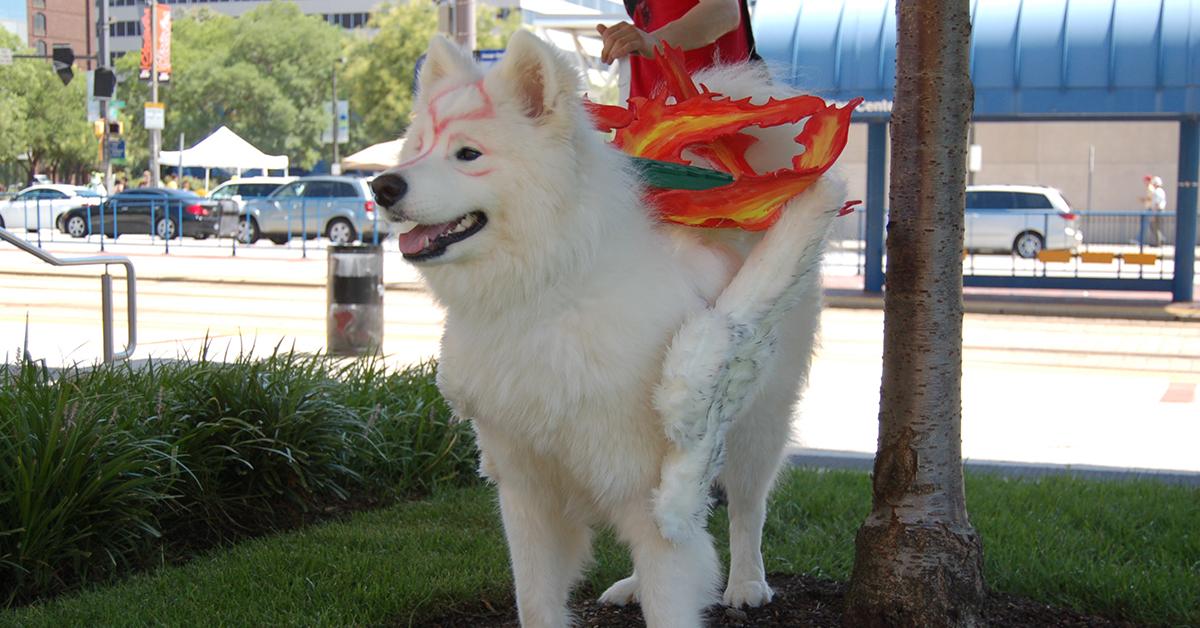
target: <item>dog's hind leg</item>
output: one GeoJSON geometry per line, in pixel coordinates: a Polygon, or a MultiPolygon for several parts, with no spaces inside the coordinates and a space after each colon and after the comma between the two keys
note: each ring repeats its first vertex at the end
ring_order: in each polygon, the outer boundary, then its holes
{"type": "Polygon", "coordinates": [[[678,543],[667,541],[661,534],[651,512],[642,504],[633,505],[616,521],[620,537],[630,545],[635,565],[635,575],[621,583],[636,578],[636,589],[646,623],[649,628],[696,628],[703,625],[704,610],[717,600],[717,587],[719,583],[718,560],[709,535],[704,531],[678,543]]]}
{"type": "Polygon", "coordinates": [[[498,483],[503,523],[511,558],[521,625],[525,628],[560,628],[571,625],[567,605],[570,587],[578,578],[590,554],[591,541],[589,528],[584,524],[564,515],[564,505],[551,497],[553,492],[539,491],[507,473],[498,483]]]}
{"type": "Polygon", "coordinates": [[[808,371],[814,338],[814,325],[819,315],[819,300],[797,304],[780,326],[780,348],[774,367],[767,376],[763,389],[744,414],[733,423],[726,435],[727,459],[718,479],[727,495],[729,520],[730,558],[729,576],[723,598],[724,605],[758,607],[771,601],[773,594],[766,580],[761,548],[761,541],[768,497],[783,458],[784,448],[788,441],[799,381],[808,371]]]}

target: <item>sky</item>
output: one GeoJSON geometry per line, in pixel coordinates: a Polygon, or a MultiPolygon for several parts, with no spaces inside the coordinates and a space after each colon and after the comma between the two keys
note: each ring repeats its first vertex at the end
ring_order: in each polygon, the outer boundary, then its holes
{"type": "Polygon", "coordinates": [[[0,0],[0,19],[7,19],[24,20],[26,13],[26,0],[0,0]]]}

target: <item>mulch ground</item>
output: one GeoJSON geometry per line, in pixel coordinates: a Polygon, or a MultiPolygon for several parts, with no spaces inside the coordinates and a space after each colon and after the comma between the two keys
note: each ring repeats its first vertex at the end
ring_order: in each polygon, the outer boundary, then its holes
{"type": "MultiPolygon", "coordinates": [[[[767,578],[775,592],[775,599],[763,608],[740,610],[714,607],[709,614],[709,627],[737,627],[840,628],[846,584],[799,575],[776,574],[767,578]]],[[[1038,628],[1135,628],[1137,624],[1087,615],[1004,594],[991,594],[984,612],[987,625],[1038,628]]],[[[442,628],[518,628],[516,612],[511,602],[501,605],[486,600],[472,608],[460,610],[449,616],[420,624],[424,626],[442,628]]],[[[577,596],[573,609],[579,628],[616,628],[645,626],[637,604],[624,607],[600,606],[593,596],[577,596]]]]}

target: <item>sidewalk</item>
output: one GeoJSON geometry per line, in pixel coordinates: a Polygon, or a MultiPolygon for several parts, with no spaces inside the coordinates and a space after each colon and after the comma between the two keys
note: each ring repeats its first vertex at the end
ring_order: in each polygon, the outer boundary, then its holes
{"type": "MultiPolygon", "coordinates": [[[[237,247],[235,257],[230,247],[190,243],[172,246],[169,254],[163,254],[163,247],[144,244],[108,243],[104,253],[99,253],[97,244],[78,241],[57,241],[44,244],[44,248],[59,257],[103,255],[124,255],[134,262],[138,279],[143,281],[228,283],[242,285],[303,286],[324,287],[327,281],[326,251],[322,245],[314,244],[303,247],[297,241],[286,247],[263,242],[254,245],[237,247]]],[[[1200,321],[1200,302],[1172,304],[1168,293],[966,288],[964,292],[965,311],[971,313],[1177,321],[1200,321]]],[[[864,293],[862,276],[826,273],[824,277],[826,301],[828,307],[855,309],[881,309],[883,304],[883,295],[864,293]]],[[[102,267],[54,267],[10,246],[0,246],[0,273],[41,276],[99,276],[102,267]]],[[[387,290],[424,290],[423,283],[418,272],[393,249],[384,254],[384,283],[387,290]]]]}

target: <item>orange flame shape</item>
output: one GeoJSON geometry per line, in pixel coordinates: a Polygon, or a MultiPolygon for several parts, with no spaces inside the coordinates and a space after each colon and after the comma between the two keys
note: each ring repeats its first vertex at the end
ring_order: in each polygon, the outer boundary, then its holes
{"type": "Polygon", "coordinates": [[[651,98],[632,97],[627,108],[586,103],[597,129],[616,132],[612,143],[634,156],[686,164],[682,151],[690,150],[736,178],[732,184],[709,190],[652,189],[649,193],[663,220],[691,226],[726,228],[738,227],[755,232],[770,227],[778,218],[785,203],[811,186],[835,161],[845,147],[851,114],[862,99],[858,98],[840,108],[812,95],[804,95],[752,105],[749,98],[735,100],[696,86],[685,68],[681,50],[666,46],[655,54],[665,80],[666,92],[651,98]],[[753,125],[761,128],[797,123],[808,117],[802,132],[794,140],[805,150],[792,158],[792,168],[758,174],[745,159],[745,152],[757,140],[739,131],[753,125]]]}

